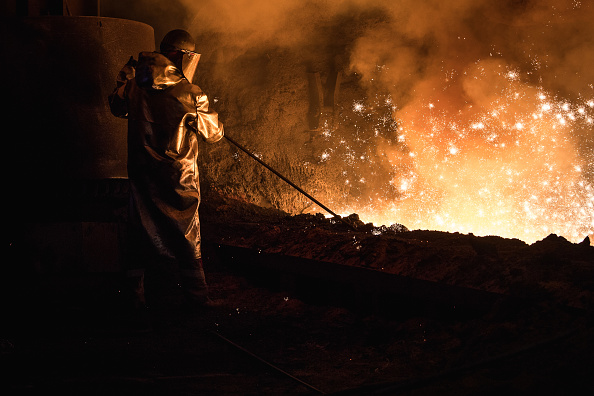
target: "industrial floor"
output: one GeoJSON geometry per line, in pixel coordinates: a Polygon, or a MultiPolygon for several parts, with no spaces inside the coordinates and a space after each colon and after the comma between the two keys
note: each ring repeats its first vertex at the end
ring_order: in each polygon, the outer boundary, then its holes
{"type": "MultiPolygon", "coordinates": [[[[26,289],[14,290],[14,299],[4,298],[4,315],[1,335],[0,356],[2,379],[0,393],[4,395],[38,395],[51,393],[85,395],[207,395],[308,394],[307,389],[284,376],[278,374],[219,336],[217,330],[219,323],[233,316],[243,315],[244,306],[236,306],[237,301],[226,300],[221,307],[191,310],[178,304],[179,296],[175,293],[165,297],[168,301],[162,306],[147,309],[144,315],[137,317],[121,307],[119,276],[106,274],[77,276],[40,277],[26,289]]],[[[239,286],[236,279],[223,272],[209,273],[212,295],[219,295],[239,286]]]]}
{"type": "Polygon", "coordinates": [[[572,394],[583,389],[594,389],[592,377],[594,346],[590,316],[556,309],[545,311],[532,307],[498,307],[479,317],[439,318],[407,313],[388,318],[335,306],[318,305],[294,295],[281,285],[268,285],[237,273],[224,266],[206,266],[212,297],[223,301],[221,308],[190,311],[174,305],[149,309],[147,325],[137,326],[120,306],[119,286],[113,277],[105,276],[38,279],[27,287],[5,288],[0,356],[3,395],[43,395],[51,393],[85,395],[295,395],[338,394],[360,395],[377,394],[421,395],[528,394],[572,394]]]}

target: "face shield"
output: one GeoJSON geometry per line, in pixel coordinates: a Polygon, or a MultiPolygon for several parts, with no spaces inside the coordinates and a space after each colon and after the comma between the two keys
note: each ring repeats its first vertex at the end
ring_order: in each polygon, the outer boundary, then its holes
{"type": "Polygon", "coordinates": [[[201,54],[197,53],[193,51],[185,50],[179,50],[183,53],[181,65],[181,70],[183,74],[189,82],[192,82],[200,59],[201,54]]]}
{"type": "Polygon", "coordinates": [[[194,51],[187,50],[181,49],[175,49],[173,50],[167,51],[163,54],[172,61],[175,65],[182,73],[185,78],[190,82],[193,80],[201,54],[194,51]]]}

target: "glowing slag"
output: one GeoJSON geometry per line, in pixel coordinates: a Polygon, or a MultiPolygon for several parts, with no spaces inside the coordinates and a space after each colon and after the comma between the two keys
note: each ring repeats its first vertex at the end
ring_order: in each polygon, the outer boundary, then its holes
{"type": "MultiPolygon", "coordinates": [[[[588,236],[594,240],[594,187],[592,181],[594,169],[594,153],[583,144],[592,133],[594,121],[594,100],[584,100],[574,103],[556,98],[539,88],[518,84],[516,75],[511,72],[503,76],[508,80],[503,92],[480,105],[452,106],[446,92],[439,97],[419,99],[394,112],[397,128],[398,149],[387,150],[389,163],[398,170],[388,183],[399,192],[397,198],[336,200],[332,203],[339,213],[357,213],[362,220],[377,225],[403,224],[408,228],[491,235],[520,239],[530,244],[553,233],[576,243],[588,236]]],[[[364,113],[366,109],[361,100],[352,106],[353,112],[364,113]]],[[[332,149],[324,151],[322,160],[328,162],[332,149]]]]}

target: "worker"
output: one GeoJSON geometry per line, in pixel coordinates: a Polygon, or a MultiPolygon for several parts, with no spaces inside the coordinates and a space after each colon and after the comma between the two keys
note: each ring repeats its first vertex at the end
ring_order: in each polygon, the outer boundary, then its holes
{"type": "Polygon", "coordinates": [[[147,282],[147,297],[145,297],[145,268],[147,273],[173,274],[173,285],[180,288],[185,302],[192,306],[219,306],[210,299],[202,263],[199,215],[200,193],[197,160],[199,138],[211,144],[223,139],[224,129],[217,113],[210,108],[208,98],[199,87],[192,82],[200,56],[195,50],[195,41],[186,30],[175,29],[166,34],[160,44],[159,52],[141,52],[136,60],[131,58],[118,75],[115,89],[108,99],[112,115],[128,119],[128,173],[130,189],[128,269],[127,274],[135,305],[142,306],[148,301],[150,283],[147,282]]]}

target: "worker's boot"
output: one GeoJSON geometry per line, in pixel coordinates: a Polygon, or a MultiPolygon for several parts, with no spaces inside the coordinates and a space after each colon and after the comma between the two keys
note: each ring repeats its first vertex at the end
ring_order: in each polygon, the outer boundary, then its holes
{"type": "Polygon", "coordinates": [[[144,270],[140,269],[136,270],[131,270],[127,271],[126,276],[124,293],[127,298],[126,302],[132,310],[138,310],[136,309],[146,308],[146,303],[144,287],[144,270]]]}
{"type": "Polygon", "coordinates": [[[150,320],[146,303],[144,287],[144,270],[131,270],[126,272],[125,286],[123,291],[125,298],[125,302],[126,309],[124,313],[124,319],[122,324],[125,326],[125,331],[140,332],[146,332],[151,330],[150,320]]]}
{"type": "Polygon", "coordinates": [[[180,271],[181,277],[181,284],[184,294],[186,306],[190,308],[214,308],[222,305],[220,302],[211,300],[209,297],[208,287],[206,282],[201,259],[197,259],[194,268],[190,269],[183,269],[180,271]]]}

